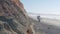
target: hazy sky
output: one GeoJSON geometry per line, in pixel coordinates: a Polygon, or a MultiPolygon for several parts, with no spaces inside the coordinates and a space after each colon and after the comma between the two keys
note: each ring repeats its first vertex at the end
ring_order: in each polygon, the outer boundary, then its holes
{"type": "Polygon", "coordinates": [[[21,1],[24,5],[25,8],[27,12],[37,13],[41,13],[54,14],[60,14],[60,0],[21,0],[21,1]]]}

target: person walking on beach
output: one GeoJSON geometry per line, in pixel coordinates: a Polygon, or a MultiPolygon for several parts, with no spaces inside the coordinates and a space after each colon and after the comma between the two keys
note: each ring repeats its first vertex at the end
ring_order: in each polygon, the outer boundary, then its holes
{"type": "Polygon", "coordinates": [[[38,22],[40,22],[40,16],[37,16],[38,22]]]}

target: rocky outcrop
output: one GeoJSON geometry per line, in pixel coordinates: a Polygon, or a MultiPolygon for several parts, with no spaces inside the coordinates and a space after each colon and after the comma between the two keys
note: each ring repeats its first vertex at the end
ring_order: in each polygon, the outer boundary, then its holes
{"type": "Polygon", "coordinates": [[[0,0],[0,34],[24,34],[31,33],[29,31],[29,27],[31,23],[32,22],[28,22],[30,21],[29,18],[26,13],[22,3],[18,0],[0,0]]]}
{"type": "Polygon", "coordinates": [[[12,0],[22,11],[26,16],[26,12],[23,5],[20,1],[21,0],[12,0]]]}

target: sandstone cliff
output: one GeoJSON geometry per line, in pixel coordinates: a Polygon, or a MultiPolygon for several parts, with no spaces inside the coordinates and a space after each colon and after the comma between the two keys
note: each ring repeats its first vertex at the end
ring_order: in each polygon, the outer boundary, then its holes
{"type": "Polygon", "coordinates": [[[26,13],[22,3],[18,0],[0,0],[0,34],[27,34],[27,31],[29,34],[29,27],[31,23],[28,21],[30,21],[29,18],[26,13]]]}

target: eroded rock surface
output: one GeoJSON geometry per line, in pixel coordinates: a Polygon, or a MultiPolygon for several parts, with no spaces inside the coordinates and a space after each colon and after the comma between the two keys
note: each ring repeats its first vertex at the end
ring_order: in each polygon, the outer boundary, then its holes
{"type": "Polygon", "coordinates": [[[27,34],[27,30],[30,24],[29,20],[27,19],[29,19],[26,14],[25,10],[22,3],[18,0],[0,0],[0,34],[27,34]]]}

